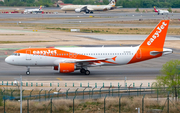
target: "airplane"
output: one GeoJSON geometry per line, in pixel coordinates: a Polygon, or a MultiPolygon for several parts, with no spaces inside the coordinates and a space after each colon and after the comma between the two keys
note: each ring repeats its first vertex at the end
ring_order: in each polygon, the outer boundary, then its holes
{"type": "Polygon", "coordinates": [[[164,48],[163,48],[169,23],[169,20],[161,20],[161,21],[151,33],[145,40],[142,44],[134,47],[75,47],[69,48],[62,47],[64,48],[59,48],[53,47],[55,48],[31,48],[21,49],[16,51],[5,59],[5,62],[12,65],[21,66],[26,66],[27,68],[26,74],[29,75],[30,73],[30,66],[52,66],[54,70],[56,70],[60,73],[70,73],[75,71],[76,70],[80,70],[80,72],[86,74],[84,75],[89,75],[90,73],[91,72],[87,69],[90,67],[103,66],[108,66],[121,65],[130,64],[147,60],[163,56],[164,55],[170,54],[174,51],[172,49],[164,48]]]}
{"type": "Polygon", "coordinates": [[[159,10],[155,8],[155,5],[154,7],[154,11],[158,13],[158,15],[160,14],[164,15],[162,14],[168,14],[170,12],[167,10],[159,10]]]}
{"type": "Polygon", "coordinates": [[[111,2],[107,5],[67,5],[62,7],[61,10],[65,11],[66,14],[66,11],[76,11],[74,12],[79,13],[83,11],[83,12],[88,13],[93,13],[93,11],[102,11],[111,10],[115,8],[116,0],[111,0],[111,2]]]}
{"type": "Polygon", "coordinates": [[[42,13],[42,6],[41,6],[37,9],[26,9],[24,10],[24,14],[33,13],[37,13],[35,14],[40,13],[42,13]]]}

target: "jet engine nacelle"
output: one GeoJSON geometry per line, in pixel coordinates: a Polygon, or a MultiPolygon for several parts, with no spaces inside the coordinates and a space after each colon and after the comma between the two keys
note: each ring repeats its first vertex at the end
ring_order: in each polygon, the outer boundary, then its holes
{"type": "MultiPolygon", "coordinates": [[[[74,72],[75,68],[76,70],[76,65],[73,63],[59,63],[58,70],[60,73],[69,73],[74,72]]],[[[55,69],[57,69],[55,65],[54,68],[55,69]]]]}
{"type": "Polygon", "coordinates": [[[76,13],[80,13],[82,11],[80,10],[82,9],[79,8],[75,9],[75,11],[76,13]]]}

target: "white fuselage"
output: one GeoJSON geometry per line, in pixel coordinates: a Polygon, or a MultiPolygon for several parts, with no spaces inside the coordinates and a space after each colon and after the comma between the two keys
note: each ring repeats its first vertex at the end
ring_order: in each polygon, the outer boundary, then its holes
{"type": "Polygon", "coordinates": [[[107,9],[107,10],[112,8],[112,6],[108,5],[66,5],[68,6],[63,6],[61,9],[61,10],[66,11],[75,11],[75,9],[80,9],[86,6],[87,6],[87,9],[90,9],[94,11],[102,11],[106,9],[107,9]]]}
{"type": "Polygon", "coordinates": [[[43,12],[39,9],[28,9],[24,10],[24,13],[31,13],[36,12],[34,13],[43,12]]]}
{"type": "Polygon", "coordinates": [[[166,10],[158,10],[158,13],[161,14],[168,14],[170,12],[166,10]]]}
{"type": "MultiPolygon", "coordinates": [[[[139,48],[139,46],[135,47],[84,47],[66,48],[57,48],[55,49],[65,51],[69,52],[65,54],[61,53],[53,53],[50,55],[51,54],[41,52],[41,49],[37,49],[36,52],[38,51],[40,53],[35,53],[32,51],[29,52],[35,54],[28,54],[20,53],[20,55],[11,55],[5,59],[6,62],[13,65],[26,66],[57,66],[59,63],[72,62],[76,60],[83,60],[83,58],[81,59],[77,59],[78,57],[78,55],[82,55],[95,58],[96,59],[106,58],[110,58],[110,59],[109,62],[113,62],[112,63],[105,62],[97,63],[96,65],[92,64],[87,64],[88,66],[92,66],[103,65],[101,66],[110,65],[121,65],[129,63],[130,61],[134,56],[137,52],[139,48]],[[76,55],[72,56],[70,56],[70,53],[76,53],[76,55]],[[115,61],[111,59],[111,58],[116,57],[116,58],[115,61]]],[[[136,57],[137,59],[141,59],[142,54],[140,52],[136,57]]],[[[173,53],[171,52],[173,51],[168,49],[169,53],[173,53]]],[[[166,51],[167,51],[167,49],[163,50],[166,51]]],[[[47,51],[51,51],[49,50],[47,49],[47,51]]]]}

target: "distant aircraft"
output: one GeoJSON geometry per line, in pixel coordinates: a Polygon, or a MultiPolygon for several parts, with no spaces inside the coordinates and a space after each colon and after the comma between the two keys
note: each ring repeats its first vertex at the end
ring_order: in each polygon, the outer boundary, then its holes
{"type": "Polygon", "coordinates": [[[141,45],[133,47],[90,47],[58,48],[31,48],[21,49],[16,51],[5,59],[5,62],[12,65],[22,66],[26,66],[27,68],[26,74],[29,75],[30,73],[30,67],[28,66],[53,66],[53,69],[58,71],[60,73],[70,73],[75,71],[76,70],[80,70],[80,72],[86,75],[87,75],[91,74],[87,67],[107,66],[120,65],[130,64],[147,60],[163,56],[164,55],[170,54],[173,52],[172,49],[163,48],[165,40],[167,31],[168,30],[169,20],[162,20],[145,40],[141,45]]]}
{"type": "Polygon", "coordinates": [[[41,6],[37,9],[25,9],[24,12],[26,14],[30,13],[34,13],[37,14],[38,13],[42,13],[42,6],[41,6]]]}
{"type": "Polygon", "coordinates": [[[154,5],[154,11],[158,13],[158,15],[160,14],[164,15],[162,14],[168,14],[170,12],[168,10],[164,10],[156,9],[154,5]]]}
{"type": "Polygon", "coordinates": [[[93,11],[103,11],[110,10],[114,9],[116,4],[116,0],[111,0],[111,2],[107,5],[67,5],[62,7],[61,10],[66,11],[64,12],[69,11],[75,11],[77,13],[83,12],[88,13],[93,13],[93,11]]]}

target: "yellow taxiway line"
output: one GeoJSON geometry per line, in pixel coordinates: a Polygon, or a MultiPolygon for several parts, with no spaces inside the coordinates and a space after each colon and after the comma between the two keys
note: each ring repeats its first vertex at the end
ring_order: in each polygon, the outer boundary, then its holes
{"type": "Polygon", "coordinates": [[[56,78],[61,81],[63,80],[60,78],[56,78]]]}

